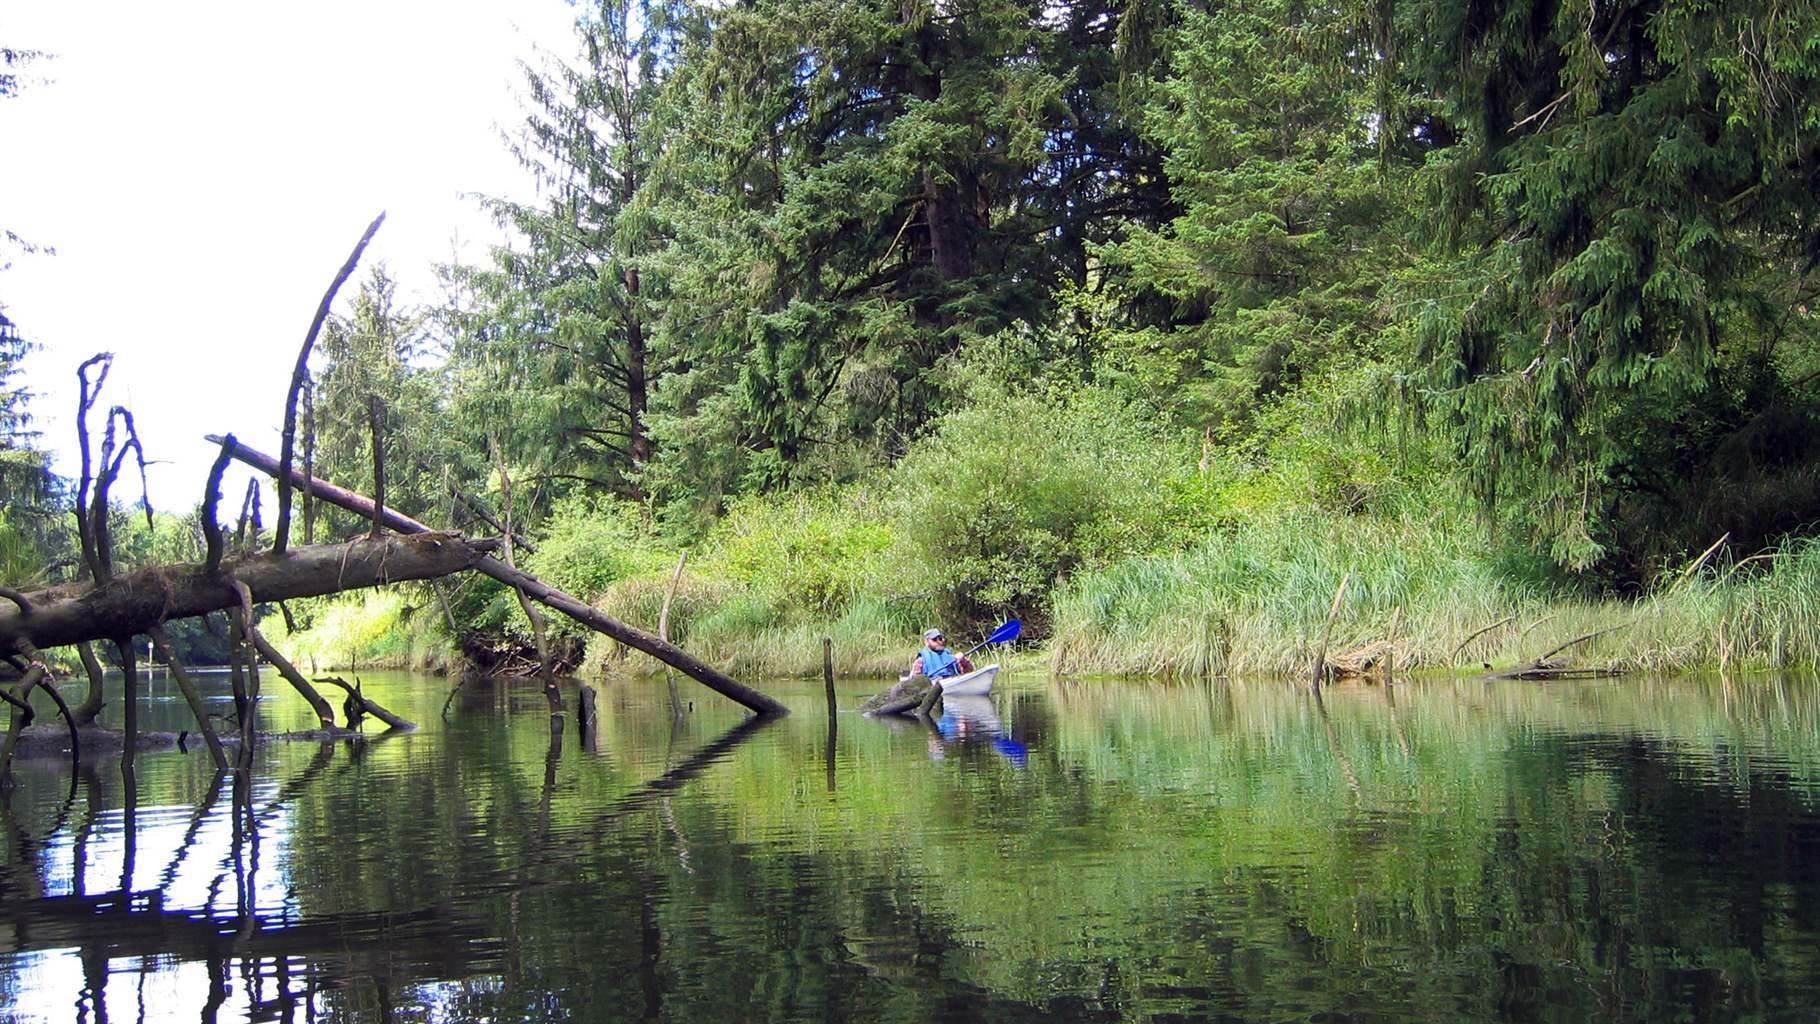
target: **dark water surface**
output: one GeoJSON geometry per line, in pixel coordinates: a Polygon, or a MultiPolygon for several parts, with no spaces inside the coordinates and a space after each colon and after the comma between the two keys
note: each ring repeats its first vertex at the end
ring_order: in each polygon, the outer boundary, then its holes
{"type": "MultiPolygon", "coordinates": [[[[542,697],[531,685],[466,687],[442,717],[448,680],[369,675],[369,692],[425,728],[361,745],[282,742],[261,747],[254,772],[217,781],[201,749],[141,754],[130,795],[116,757],[86,765],[73,779],[66,763],[24,760],[0,818],[0,1019],[17,1022],[505,1020],[1820,1021],[1820,687],[1808,679],[1435,682],[1330,691],[1319,701],[1293,683],[1056,682],[1025,673],[933,725],[826,715],[820,682],[766,684],[795,714],[765,726],[686,680],[680,721],[660,679],[608,683],[596,736],[569,729],[553,747],[542,697]]],[[[267,728],[307,728],[307,707],[271,678],[262,710],[267,728]]],[[[143,728],[184,728],[182,702],[163,684],[143,728]]],[[[876,688],[861,681],[840,686],[843,708],[876,688]]]]}

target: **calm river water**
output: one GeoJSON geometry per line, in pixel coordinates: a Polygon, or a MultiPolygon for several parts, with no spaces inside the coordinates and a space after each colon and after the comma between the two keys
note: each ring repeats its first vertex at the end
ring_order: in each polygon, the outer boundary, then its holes
{"type": "MultiPolygon", "coordinates": [[[[509,1020],[1820,1021],[1820,686],[1806,679],[1429,682],[1330,690],[1319,700],[1289,681],[1183,685],[1062,681],[1004,674],[993,697],[953,703],[940,724],[827,715],[820,681],[766,684],[795,714],[755,727],[740,709],[683,680],[680,719],[660,678],[607,683],[596,735],[551,737],[542,697],[532,685],[470,685],[441,713],[452,683],[429,677],[367,675],[368,692],[425,728],[363,744],[268,743],[248,776],[217,782],[201,749],[141,754],[130,795],[115,757],[70,773],[66,763],[22,760],[0,824],[0,1020],[24,1022],[509,1020]]],[[[261,710],[268,728],[307,728],[307,706],[271,678],[261,710]]],[[[162,683],[144,728],[183,728],[182,702],[162,683]]],[[[878,688],[866,680],[838,687],[843,709],[878,688]]]]}

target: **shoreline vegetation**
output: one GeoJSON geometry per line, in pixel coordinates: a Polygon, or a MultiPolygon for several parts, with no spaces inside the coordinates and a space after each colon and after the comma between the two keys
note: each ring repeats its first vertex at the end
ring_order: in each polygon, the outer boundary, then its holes
{"type": "MultiPolygon", "coordinates": [[[[1066,576],[1035,607],[1036,639],[991,657],[1059,674],[1183,680],[1230,676],[1309,676],[1324,637],[1329,658],[1387,643],[1396,649],[1395,671],[1479,673],[1513,668],[1577,640],[1553,658],[1558,664],[1634,671],[1765,670],[1820,664],[1820,544],[1800,539],[1739,559],[1711,557],[1664,575],[1665,585],[1635,599],[1602,598],[1558,581],[1523,576],[1489,558],[1476,524],[1447,515],[1371,517],[1301,514],[1214,532],[1178,550],[1129,556],[1066,576]],[[1330,626],[1326,622],[1342,578],[1348,585],[1330,626]]],[[[884,520],[832,521],[880,504],[832,492],[742,507],[671,586],[676,552],[653,547],[628,509],[578,508],[557,520],[538,567],[588,595],[606,613],[655,632],[668,597],[668,633],[695,654],[737,676],[813,676],[822,671],[822,639],[832,640],[835,672],[842,677],[883,677],[900,673],[928,622],[942,622],[957,639],[991,631],[991,616],[957,620],[943,610],[956,596],[935,589],[909,594],[891,589],[909,558],[884,520]]],[[[301,662],[329,668],[408,668],[446,673],[464,668],[463,649],[427,588],[401,588],[321,602],[309,626],[280,644],[301,662]]],[[[565,637],[576,672],[587,677],[642,668],[642,659],[604,638],[565,637]]],[[[453,594],[451,604],[481,610],[479,630],[496,629],[509,638],[518,626],[502,607],[489,627],[487,609],[508,597],[502,590],[478,604],[484,581],[474,581],[453,594]]]]}

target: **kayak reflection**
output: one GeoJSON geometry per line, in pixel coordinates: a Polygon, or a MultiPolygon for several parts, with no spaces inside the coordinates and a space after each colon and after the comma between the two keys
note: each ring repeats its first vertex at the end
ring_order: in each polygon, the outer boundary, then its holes
{"type": "MultiPolygon", "coordinates": [[[[1025,746],[1006,735],[991,698],[984,696],[944,696],[942,703],[942,714],[934,724],[944,746],[990,743],[993,749],[1016,765],[1022,767],[1028,759],[1025,746]]],[[[931,756],[940,757],[937,745],[932,743],[931,756]]]]}

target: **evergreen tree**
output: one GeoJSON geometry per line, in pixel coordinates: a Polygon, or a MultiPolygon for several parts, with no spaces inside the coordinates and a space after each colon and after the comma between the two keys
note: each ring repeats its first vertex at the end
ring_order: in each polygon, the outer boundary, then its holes
{"type": "Polygon", "coordinates": [[[21,362],[32,347],[4,312],[0,312],[0,581],[12,585],[42,579],[65,542],[64,517],[55,511],[55,482],[46,453],[39,447],[39,434],[32,426],[29,408],[31,393],[20,380],[21,362]]]}
{"type": "Polygon", "coordinates": [[[1044,320],[1057,284],[1085,277],[1087,242],[1106,236],[1109,216],[1159,218],[1158,157],[1120,118],[1120,62],[1137,51],[1122,43],[1120,11],[1100,4],[1040,5],[992,0],[955,6],[832,0],[808,4],[756,1],[699,11],[707,26],[672,76],[670,133],[649,188],[664,231],[662,337],[674,363],[652,422],[663,449],[654,481],[662,490],[710,506],[727,490],[767,487],[799,476],[841,476],[895,455],[952,393],[941,382],[949,360],[966,345],[1010,325],[1044,320]]]}
{"type": "Polygon", "coordinates": [[[1431,1],[1400,9],[1414,77],[1442,98],[1445,145],[1433,165],[1434,205],[1448,256],[1427,270],[1421,348],[1434,408],[1454,430],[1466,467],[1485,502],[1533,531],[1563,565],[1585,568],[1620,553],[1625,574],[1642,574],[1653,556],[1648,540],[1625,531],[1638,522],[1665,523],[1706,505],[1683,544],[1704,544],[1730,525],[1751,526],[1745,543],[1820,515],[1820,486],[1800,485],[1783,471],[1813,464],[1810,375],[1817,325],[1807,309],[1820,250],[1820,8],[1758,0],[1689,4],[1626,0],[1573,4],[1544,0],[1498,0],[1470,5],[1431,1]],[[1767,472],[1782,475],[1782,486],[1736,486],[1767,472]],[[1728,496],[1715,504],[1707,488],[1728,481],[1728,496]]]}
{"type": "Polygon", "coordinates": [[[1403,263],[1409,206],[1397,180],[1408,173],[1401,154],[1381,163],[1375,132],[1376,71],[1368,25],[1339,8],[1286,0],[1242,0],[1212,8],[1185,8],[1180,24],[1161,35],[1169,72],[1150,92],[1144,131],[1167,156],[1166,169],[1179,214],[1157,230],[1132,223],[1122,241],[1098,249],[1128,330],[1113,333],[1106,368],[1135,392],[1169,408],[1179,420],[1229,442],[1251,439],[1257,412],[1308,381],[1340,367],[1396,355],[1383,337],[1390,320],[1380,296],[1385,282],[1403,263]]]}
{"type": "Polygon", "coordinates": [[[455,331],[457,356],[468,366],[485,367],[488,386],[466,391],[470,409],[540,478],[557,471],[634,498],[641,494],[640,473],[653,452],[646,410],[659,368],[652,351],[642,258],[652,244],[650,219],[633,202],[654,158],[653,113],[675,42],[674,14],[661,6],[631,0],[603,0],[577,22],[579,60],[527,71],[531,105],[518,146],[519,157],[536,172],[547,198],[543,204],[494,204],[495,211],[522,235],[522,244],[497,252],[493,269],[460,274],[475,301],[461,313],[455,331]]]}
{"type": "Polygon", "coordinates": [[[447,494],[442,474],[453,473],[459,483],[467,483],[462,460],[473,460],[474,435],[448,413],[443,375],[429,365],[432,355],[424,313],[400,307],[396,283],[382,264],[373,267],[354,297],[350,316],[330,316],[320,338],[311,412],[314,420],[316,474],[371,494],[375,484],[372,442],[374,418],[378,417],[383,445],[387,504],[418,516],[442,507],[447,494]]]}

